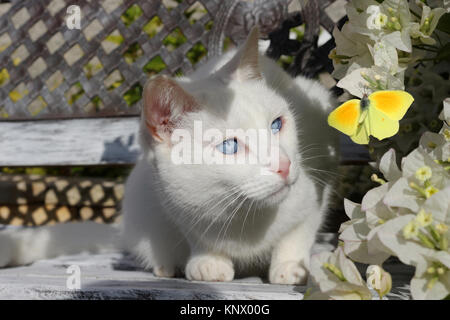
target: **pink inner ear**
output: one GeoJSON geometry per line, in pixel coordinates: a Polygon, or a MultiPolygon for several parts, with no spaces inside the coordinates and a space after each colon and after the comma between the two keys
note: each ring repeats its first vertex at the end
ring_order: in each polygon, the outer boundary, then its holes
{"type": "Polygon", "coordinates": [[[161,140],[173,131],[176,122],[180,115],[186,112],[192,111],[196,107],[196,102],[194,98],[183,90],[175,81],[165,76],[157,76],[156,78],[147,84],[144,94],[144,114],[147,127],[153,136],[159,140],[161,140]]]}
{"type": "Polygon", "coordinates": [[[151,97],[152,101],[150,105],[151,106],[150,110],[146,108],[147,112],[146,119],[146,124],[152,135],[159,140],[163,140],[161,136],[157,133],[160,131],[164,132],[168,126],[170,121],[170,105],[163,105],[159,99],[154,99],[159,94],[155,92],[155,95],[151,97]]]}

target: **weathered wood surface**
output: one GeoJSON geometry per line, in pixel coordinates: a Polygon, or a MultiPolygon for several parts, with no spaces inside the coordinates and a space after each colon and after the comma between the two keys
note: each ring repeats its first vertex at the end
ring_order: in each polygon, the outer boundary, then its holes
{"type": "Polygon", "coordinates": [[[303,288],[298,289],[293,286],[287,286],[263,284],[260,278],[248,278],[239,280],[232,283],[209,283],[193,282],[182,279],[166,279],[154,277],[151,273],[139,269],[131,259],[118,253],[113,254],[93,255],[82,254],[41,261],[30,266],[5,269],[0,269],[0,299],[301,299],[303,288]],[[66,270],[69,265],[79,265],[81,272],[81,290],[71,290],[67,288],[66,283],[68,276],[66,270]]]}
{"type": "Polygon", "coordinates": [[[119,164],[131,164],[136,161],[139,151],[137,138],[138,122],[138,117],[125,117],[121,118],[106,118],[82,119],[5,122],[0,122],[0,166],[42,166],[119,164]]]}
{"type": "MultiPolygon", "coordinates": [[[[0,299],[224,299],[275,300],[279,299],[288,300],[301,300],[307,286],[278,285],[268,284],[266,280],[256,277],[237,279],[229,283],[221,283],[188,281],[184,279],[167,279],[154,277],[151,272],[147,272],[138,267],[131,257],[120,253],[110,253],[108,254],[79,254],[40,261],[28,266],[12,268],[0,269],[0,299]],[[67,288],[66,283],[69,275],[65,272],[70,265],[79,265],[81,273],[81,290],[71,290],[67,288]]],[[[412,275],[412,269],[397,263],[388,264],[384,267],[390,271],[394,280],[393,291],[384,299],[409,299],[408,288],[407,284],[412,275]]],[[[332,245],[325,243],[315,245],[314,252],[333,249],[332,245]]]]}
{"type": "MultiPolygon", "coordinates": [[[[139,117],[121,117],[119,118],[105,118],[31,121],[8,121],[0,123],[0,166],[55,166],[74,165],[130,164],[134,164],[139,154],[138,136],[139,117]]],[[[366,149],[358,146],[351,142],[348,138],[343,136],[341,140],[342,163],[368,162],[368,155],[366,149]]]]}

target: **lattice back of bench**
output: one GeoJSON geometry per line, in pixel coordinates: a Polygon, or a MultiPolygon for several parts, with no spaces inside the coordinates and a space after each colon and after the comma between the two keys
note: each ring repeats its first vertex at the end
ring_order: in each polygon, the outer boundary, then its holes
{"type": "Polygon", "coordinates": [[[219,0],[197,1],[155,1],[141,0],[127,1],[45,0],[43,1],[15,1],[6,13],[0,19],[0,35],[9,46],[0,54],[1,70],[6,69],[9,74],[0,92],[0,98],[3,114],[11,118],[47,117],[131,114],[137,114],[136,101],[126,99],[128,93],[139,93],[146,80],[154,71],[147,68],[148,72],[143,71],[151,60],[158,70],[164,73],[173,74],[179,72],[186,74],[192,71],[193,66],[187,55],[194,45],[201,46],[206,49],[209,28],[207,23],[212,20],[218,9],[219,0]],[[68,29],[65,22],[67,6],[77,4],[81,9],[81,30],[68,29]],[[187,17],[192,6],[199,6],[204,14],[195,21],[187,17]],[[131,23],[125,19],[126,13],[131,8],[139,13],[137,19],[131,23]],[[173,31],[182,41],[173,45],[169,44],[167,40],[173,31]],[[134,48],[139,49],[133,51],[135,56],[127,60],[122,55],[134,48]],[[151,20],[153,30],[144,31],[151,20]],[[58,77],[63,81],[58,84],[58,77]]]}
{"type": "MultiPolygon", "coordinates": [[[[63,118],[138,114],[141,90],[149,76],[159,72],[169,74],[189,74],[195,67],[203,62],[208,51],[213,54],[220,53],[225,35],[234,43],[242,41],[250,28],[257,23],[265,35],[279,28],[288,17],[287,9],[292,0],[257,0],[249,1],[229,0],[225,1],[215,0],[55,0],[27,1],[13,0],[8,8],[4,9],[0,18],[0,119],[63,118]],[[78,5],[81,9],[81,30],[69,30],[66,25],[67,9],[69,5],[78,5]],[[133,11],[137,20],[131,21],[128,13],[133,11]],[[192,59],[193,49],[200,61],[192,59]]],[[[316,4],[315,10],[320,10],[320,23],[330,32],[334,24],[324,9],[335,1],[329,0],[311,1],[316,4]]],[[[279,54],[286,54],[282,42],[272,41],[272,55],[276,58],[273,48],[278,47],[279,54]]],[[[299,17],[294,24],[302,22],[300,15],[292,15],[291,19],[299,17]]],[[[318,28],[313,32],[318,35],[318,28]]],[[[291,50],[290,54],[297,54],[291,50]]]]}

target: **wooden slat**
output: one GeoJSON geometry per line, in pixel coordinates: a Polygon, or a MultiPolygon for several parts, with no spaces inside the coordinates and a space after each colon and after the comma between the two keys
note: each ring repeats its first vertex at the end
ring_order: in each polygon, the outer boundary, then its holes
{"type": "MultiPolygon", "coordinates": [[[[0,166],[74,166],[116,164],[134,164],[139,153],[139,149],[137,136],[139,124],[139,117],[123,117],[121,118],[104,118],[32,121],[0,122],[0,166]]],[[[345,136],[341,137],[341,164],[366,163],[369,158],[366,148],[356,145],[345,136]]]]}
{"type": "MultiPolygon", "coordinates": [[[[143,270],[130,255],[123,255],[117,251],[112,253],[67,255],[55,258],[38,261],[28,266],[0,269],[0,299],[149,299],[182,299],[207,300],[214,299],[223,300],[234,299],[257,300],[301,300],[308,286],[301,286],[268,284],[267,280],[255,276],[243,278],[238,277],[233,282],[207,282],[191,281],[181,278],[157,278],[151,272],[143,270]],[[69,265],[80,265],[81,290],[69,290],[66,284],[69,276],[66,272],[69,265]]],[[[393,277],[392,290],[382,299],[395,300],[405,300],[412,299],[407,285],[414,274],[414,268],[400,263],[396,260],[388,259],[383,266],[393,277]]],[[[333,249],[334,245],[329,242],[317,242],[312,249],[314,253],[333,249]]],[[[167,310],[168,319],[176,318],[183,319],[183,317],[170,316],[171,311],[167,310]]],[[[218,318],[223,314],[217,311],[213,318],[218,318]]],[[[378,298],[378,294],[371,290],[374,299],[378,298]]],[[[276,314],[276,310],[271,309],[270,315],[276,314]]],[[[362,267],[359,272],[364,272],[366,267],[362,267]]],[[[175,310],[174,315],[180,311],[175,310]]]]}
{"type": "Polygon", "coordinates": [[[72,119],[66,120],[27,121],[7,122],[0,122],[0,166],[49,166],[72,165],[127,164],[132,164],[136,161],[139,151],[137,136],[139,122],[138,117],[125,117],[119,118],[72,119]]]}

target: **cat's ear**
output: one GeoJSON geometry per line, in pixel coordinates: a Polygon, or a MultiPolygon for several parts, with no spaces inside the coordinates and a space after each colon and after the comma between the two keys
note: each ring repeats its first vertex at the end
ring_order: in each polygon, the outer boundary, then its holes
{"type": "Polygon", "coordinates": [[[177,121],[183,113],[192,111],[196,108],[197,104],[196,100],[182,88],[172,79],[166,76],[159,75],[147,83],[144,90],[144,100],[143,115],[145,122],[147,128],[151,134],[158,142],[170,141],[170,135],[175,127],[177,121]]]}
{"type": "Polygon", "coordinates": [[[254,80],[262,79],[259,63],[259,52],[258,48],[259,32],[258,28],[254,27],[249,34],[245,43],[230,61],[225,64],[218,72],[218,76],[225,80],[235,79],[239,81],[254,80]]]}

